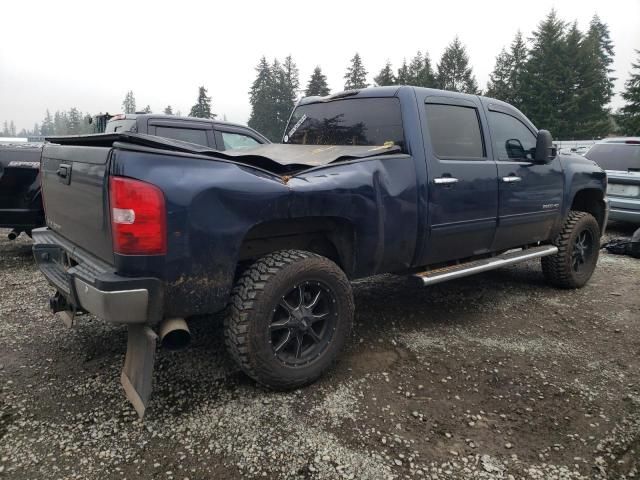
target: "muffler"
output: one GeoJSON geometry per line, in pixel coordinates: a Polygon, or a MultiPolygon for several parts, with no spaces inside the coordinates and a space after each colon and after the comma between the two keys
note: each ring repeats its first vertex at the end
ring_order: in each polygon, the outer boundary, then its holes
{"type": "Polygon", "coordinates": [[[191,339],[191,335],[187,324],[183,318],[168,318],[163,320],[159,329],[159,334],[161,345],[170,350],[178,350],[187,347],[191,339]]]}
{"type": "Polygon", "coordinates": [[[13,229],[10,233],[9,231],[8,238],[10,240],[15,240],[20,234],[22,232],[16,229],[13,229]]]}

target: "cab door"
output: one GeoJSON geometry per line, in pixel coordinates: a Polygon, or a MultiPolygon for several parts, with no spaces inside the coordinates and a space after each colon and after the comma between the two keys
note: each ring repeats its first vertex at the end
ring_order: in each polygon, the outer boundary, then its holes
{"type": "Polygon", "coordinates": [[[497,226],[498,200],[497,169],[485,139],[488,135],[479,101],[466,98],[435,95],[427,97],[424,105],[425,123],[424,131],[426,148],[428,179],[428,202],[429,234],[426,263],[430,264],[479,255],[490,251],[497,226]]]}
{"type": "Polygon", "coordinates": [[[494,154],[498,170],[499,208],[497,232],[492,250],[497,251],[548,240],[555,221],[560,213],[563,194],[563,174],[558,156],[551,163],[537,163],[533,161],[537,134],[532,124],[516,110],[502,105],[493,105],[489,103],[487,107],[487,114],[494,154]]]}

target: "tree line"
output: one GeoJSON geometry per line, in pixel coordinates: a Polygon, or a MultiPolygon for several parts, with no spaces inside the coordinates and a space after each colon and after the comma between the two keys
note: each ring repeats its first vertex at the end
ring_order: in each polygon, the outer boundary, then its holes
{"type": "MultiPolygon", "coordinates": [[[[609,105],[612,98],[615,79],[612,68],[614,49],[608,27],[597,15],[592,18],[586,31],[581,31],[575,22],[569,23],[559,19],[553,9],[538,25],[528,39],[519,31],[509,46],[502,49],[497,58],[485,91],[479,89],[466,48],[457,36],[445,49],[435,67],[427,50],[418,52],[407,61],[406,57],[396,71],[389,60],[374,77],[372,85],[368,81],[369,74],[359,53],[352,56],[344,75],[344,90],[360,89],[370,86],[408,85],[475,94],[481,94],[511,103],[541,128],[549,129],[558,140],[602,138],[612,133],[627,135],[640,135],[640,61],[632,64],[632,71],[622,96],[626,103],[618,112],[612,112],[609,105]]],[[[283,63],[275,59],[271,64],[262,56],[256,68],[256,76],[249,93],[252,110],[248,125],[260,131],[273,141],[279,141],[286,126],[288,116],[299,94],[306,96],[322,96],[330,94],[331,90],[320,66],[315,67],[304,90],[299,88],[296,65],[290,55],[283,63]]]]}
{"type": "MultiPolygon", "coordinates": [[[[344,76],[344,90],[358,89],[370,86],[409,85],[484,95],[508,102],[518,108],[538,126],[550,130],[555,138],[564,140],[601,138],[609,134],[640,135],[640,51],[635,51],[639,59],[631,65],[632,70],[622,95],[625,104],[618,112],[612,112],[609,105],[612,98],[615,79],[612,68],[614,49],[607,24],[594,15],[585,31],[579,29],[576,22],[564,22],[553,9],[538,25],[527,39],[519,30],[512,42],[499,53],[484,92],[479,89],[466,48],[457,36],[445,49],[435,66],[427,50],[419,51],[395,69],[388,60],[369,84],[369,74],[360,55],[356,52],[347,66],[344,76]]],[[[297,99],[301,96],[325,96],[332,92],[320,66],[316,66],[304,88],[300,85],[299,71],[292,57],[270,62],[263,56],[255,67],[256,75],[249,91],[251,110],[248,124],[273,141],[279,141],[297,99]]],[[[91,128],[76,107],[66,111],[56,111],[52,118],[48,110],[40,126],[35,125],[33,131],[22,130],[19,135],[26,134],[58,135],[88,133],[91,128]]],[[[189,111],[190,117],[215,118],[211,97],[204,86],[199,86],[196,102],[189,111]]],[[[122,103],[124,113],[151,113],[150,105],[138,112],[134,93],[128,90],[122,103]]],[[[15,125],[4,121],[3,136],[16,136],[15,125]]],[[[167,104],[162,113],[173,115],[173,108],[167,104]]]]}

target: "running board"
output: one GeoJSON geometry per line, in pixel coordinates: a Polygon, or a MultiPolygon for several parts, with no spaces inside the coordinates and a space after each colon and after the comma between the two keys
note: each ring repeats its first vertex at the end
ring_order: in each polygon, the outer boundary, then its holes
{"type": "Polygon", "coordinates": [[[558,253],[558,247],[551,245],[544,245],[510,252],[490,258],[482,259],[414,274],[412,277],[418,280],[424,285],[431,285],[450,280],[460,278],[528,260],[552,255],[558,253]]]}

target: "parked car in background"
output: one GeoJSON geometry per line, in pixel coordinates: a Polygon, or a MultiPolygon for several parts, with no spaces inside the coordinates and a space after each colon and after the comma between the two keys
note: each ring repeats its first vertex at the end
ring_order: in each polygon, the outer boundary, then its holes
{"type": "Polygon", "coordinates": [[[610,203],[610,212],[609,219],[636,224],[640,224],[640,137],[627,137],[625,138],[608,138],[597,143],[585,154],[586,158],[594,161],[607,172],[608,180],[607,193],[610,203]]]}
{"type": "Polygon", "coordinates": [[[42,206],[39,178],[40,159],[42,148],[42,143],[7,143],[1,142],[0,147],[0,228],[12,228],[8,238],[14,239],[23,232],[30,234],[32,229],[44,225],[44,214],[42,206]]]}
{"type": "Polygon", "coordinates": [[[142,416],[151,392],[156,339],[169,348],[185,347],[190,336],[186,321],[189,317],[226,311],[224,334],[229,352],[245,373],[262,384],[279,389],[298,388],[315,380],[331,365],[349,337],[355,309],[350,280],[383,273],[407,274],[424,286],[540,257],[547,282],[563,289],[585,286],[595,269],[607,212],[605,171],[579,155],[557,155],[549,131],[538,130],[519,110],[503,102],[479,96],[416,87],[382,87],[303,99],[294,110],[281,143],[223,152],[200,146],[131,132],[56,139],[44,148],[42,166],[47,228],[34,230],[34,254],[39,267],[56,292],[49,305],[69,321],[88,311],[107,321],[128,326],[128,346],[121,379],[127,396],[142,416]]]}
{"type": "MultiPolygon", "coordinates": [[[[207,119],[167,115],[145,114],[123,114],[112,116],[106,115],[96,116],[93,120],[99,132],[104,131],[108,133],[123,132],[133,132],[159,136],[197,144],[221,151],[253,147],[270,142],[264,136],[249,127],[237,124],[207,119]]],[[[12,228],[8,238],[14,239],[23,232],[31,235],[32,229],[44,226],[44,215],[40,190],[39,171],[42,143],[0,143],[0,228],[12,228]]]]}
{"type": "Polygon", "coordinates": [[[244,125],[214,120],[191,117],[182,117],[171,115],[143,114],[120,114],[112,117],[107,123],[104,133],[113,133],[128,132],[152,135],[197,144],[221,151],[240,148],[248,148],[257,146],[261,144],[270,143],[268,139],[256,131],[244,125]]]}

